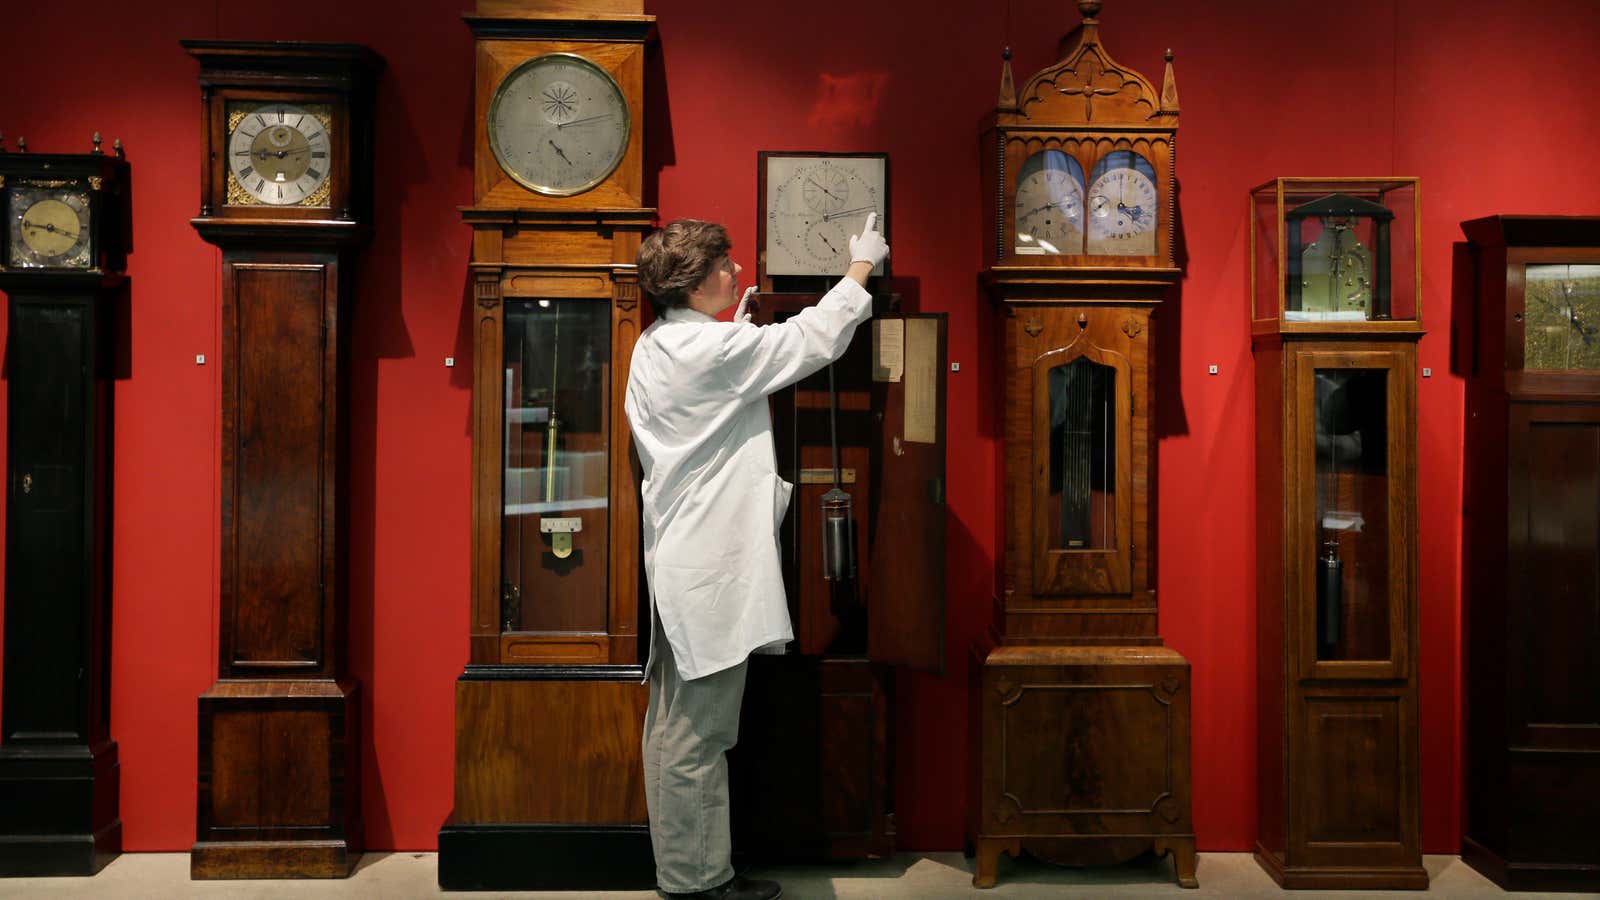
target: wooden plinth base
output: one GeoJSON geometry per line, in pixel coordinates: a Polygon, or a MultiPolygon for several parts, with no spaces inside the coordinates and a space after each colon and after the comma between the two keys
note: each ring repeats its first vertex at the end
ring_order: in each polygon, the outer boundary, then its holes
{"type": "Polygon", "coordinates": [[[442,890],[551,891],[561,890],[618,891],[651,890],[655,885],[655,868],[648,826],[581,826],[542,824],[459,824],[452,817],[439,832],[438,883],[442,890]]]}
{"type": "Polygon", "coordinates": [[[1189,664],[1170,648],[1150,646],[1007,645],[992,649],[975,648],[973,700],[979,724],[975,802],[968,829],[977,858],[973,886],[984,888],[996,885],[999,854],[1020,855],[1023,851],[1048,862],[1076,867],[1120,864],[1148,851],[1173,854],[1178,884],[1196,888],[1194,837],[1190,809],[1189,720],[1189,664]]]}
{"type": "Polygon", "coordinates": [[[1278,855],[1258,845],[1254,854],[1255,861],[1285,890],[1428,890],[1430,877],[1422,866],[1370,867],[1342,866],[1332,867],[1286,866],[1278,855]]]}
{"type": "Polygon", "coordinates": [[[1600,892],[1600,862],[1581,863],[1509,861],[1497,852],[1469,837],[1463,837],[1461,855],[1464,862],[1506,891],[1573,892],[1600,892]]]}
{"type": "Polygon", "coordinates": [[[121,852],[121,825],[118,815],[119,771],[117,744],[109,741],[94,749],[81,744],[18,746],[13,744],[0,749],[0,877],[33,876],[87,876],[95,874],[121,852]]]}
{"type": "Polygon", "coordinates": [[[197,835],[191,858],[192,879],[273,878],[341,878],[349,875],[362,853],[359,797],[357,684],[329,679],[285,680],[224,680],[217,682],[199,701],[199,767],[197,835]]]}

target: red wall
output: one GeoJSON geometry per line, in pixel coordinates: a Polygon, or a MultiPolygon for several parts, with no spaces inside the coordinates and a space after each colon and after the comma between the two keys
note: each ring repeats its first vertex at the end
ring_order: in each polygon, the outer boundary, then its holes
{"type": "MultiPolygon", "coordinates": [[[[470,0],[326,2],[271,18],[246,5],[174,0],[157,16],[135,3],[39,5],[0,34],[14,77],[0,80],[0,130],[40,151],[87,150],[92,130],[125,140],[135,177],[131,377],[117,384],[112,729],[122,751],[122,813],[128,850],[186,850],[194,840],[195,700],[215,676],[219,507],[218,253],[193,233],[200,145],[196,67],[177,44],[181,37],[365,42],[389,60],[379,91],[377,233],[362,265],[352,376],[351,669],[363,684],[363,801],[373,848],[429,849],[451,804],[453,683],[467,657],[470,355],[465,316],[468,234],[455,209],[471,199],[471,36],[458,17],[470,0]],[[72,33],[70,56],[45,51],[72,33]]],[[[1460,834],[1459,600],[1461,383],[1452,373],[1452,246],[1461,220],[1496,213],[1600,213],[1600,107],[1590,86],[1599,78],[1600,11],[1591,0],[1357,0],[1326,13],[1268,0],[1112,0],[1102,33],[1119,60],[1159,79],[1162,50],[1173,47],[1183,111],[1178,160],[1187,279],[1161,312],[1159,531],[1162,634],[1194,664],[1194,816],[1203,849],[1247,849],[1255,831],[1252,369],[1245,318],[1246,190],[1277,175],[1421,175],[1424,291],[1420,441],[1423,825],[1427,850],[1453,853],[1460,834]]],[[[988,623],[997,539],[994,319],[975,288],[980,246],[976,123],[995,100],[1001,46],[1013,44],[1018,80],[1052,61],[1056,40],[1077,19],[1064,0],[1014,0],[1008,7],[954,2],[854,4],[843,18],[733,0],[658,0],[664,81],[653,86],[671,121],[646,137],[657,164],[662,220],[693,215],[728,222],[740,263],[753,272],[757,149],[883,150],[892,154],[895,272],[919,280],[922,308],[951,313],[950,441],[948,675],[903,678],[897,764],[898,830],[910,850],[959,846],[965,764],[967,645],[988,623]]]]}

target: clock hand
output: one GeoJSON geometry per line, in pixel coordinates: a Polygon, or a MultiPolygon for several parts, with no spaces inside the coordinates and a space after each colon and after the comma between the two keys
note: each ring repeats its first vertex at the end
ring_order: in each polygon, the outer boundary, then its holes
{"type": "Polygon", "coordinates": [[[828,240],[825,235],[819,233],[818,236],[821,241],[828,247],[831,252],[836,253],[838,252],[828,240]]]}
{"type": "Polygon", "coordinates": [[[561,123],[556,126],[558,130],[571,126],[593,122],[605,119],[612,118],[613,114],[607,113],[561,123]]]}
{"type": "Polygon", "coordinates": [[[562,149],[553,140],[549,140],[549,144],[557,153],[569,166],[572,165],[572,161],[567,156],[562,149]]]}
{"type": "Polygon", "coordinates": [[[824,215],[821,221],[829,221],[854,214],[874,210],[875,206],[865,206],[852,209],[840,211],[824,215]]]}
{"type": "Polygon", "coordinates": [[[807,182],[816,187],[829,197],[835,200],[840,199],[827,189],[812,179],[807,178],[807,182]]]}

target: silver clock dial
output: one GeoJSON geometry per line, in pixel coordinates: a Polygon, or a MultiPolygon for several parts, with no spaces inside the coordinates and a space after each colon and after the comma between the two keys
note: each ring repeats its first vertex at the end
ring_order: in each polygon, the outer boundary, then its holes
{"type": "Polygon", "coordinates": [[[1060,150],[1045,150],[1029,159],[1022,168],[1015,196],[1014,221],[1016,233],[1013,251],[1021,255],[1074,255],[1083,253],[1084,237],[1084,204],[1081,166],[1060,150]]]}
{"type": "Polygon", "coordinates": [[[1112,163],[1101,170],[1089,188],[1088,207],[1087,252],[1091,254],[1124,255],[1152,255],[1156,253],[1157,192],[1146,161],[1123,150],[1108,156],[1105,162],[1112,163]],[[1116,165],[1119,161],[1110,158],[1121,154],[1132,164],[1116,165]]]}
{"type": "MultiPolygon", "coordinates": [[[[869,213],[878,213],[881,231],[886,190],[886,158],[881,156],[844,157],[786,156],[765,156],[766,174],[765,272],[769,275],[839,276],[850,266],[849,237],[859,234],[869,213]]],[[[882,275],[882,264],[873,273],[882,275]]]]}
{"type": "Polygon", "coordinates": [[[321,118],[299,106],[281,103],[271,103],[256,107],[241,118],[230,133],[228,147],[229,169],[238,185],[256,202],[277,206],[298,205],[312,197],[327,180],[331,169],[330,138],[321,118]]]}
{"type": "Polygon", "coordinates": [[[594,188],[618,167],[629,146],[631,119],[627,102],[615,80],[603,68],[576,54],[552,53],[525,61],[507,75],[496,90],[489,107],[487,128],[492,151],[503,170],[514,180],[533,191],[552,196],[571,196],[594,188]]]}

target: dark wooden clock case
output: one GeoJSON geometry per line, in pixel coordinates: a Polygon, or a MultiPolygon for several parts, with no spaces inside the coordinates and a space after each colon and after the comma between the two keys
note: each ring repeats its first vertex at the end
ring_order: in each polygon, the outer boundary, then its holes
{"type": "Polygon", "coordinates": [[[1545,263],[1600,265],[1600,217],[1496,216],[1462,223],[1476,268],[1471,355],[1465,358],[1466,402],[1463,707],[1465,712],[1466,820],[1462,859],[1508,891],[1600,891],[1600,824],[1593,813],[1600,796],[1600,523],[1600,371],[1529,371],[1524,366],[1525,265],[1545,263]]]}
{"type": "MultiPolygon", "coordinates": [[[[118,344],[125,341],[127,282],[121,271],[129,249],[129,166],[124,159],[94,154],[0,154],[0,184],[72,178],[84,180],[92,196],[91,271],[0,269],[0,287],[10,298],[5,371],[8,395],[4,687],[0,742],[0,876],[93,875],[121,851],[118,749],[110,734],[110,662],[113,388],[118,344]]],[[[0,265],[10,259],[0,245],[0,265]]]]}
{"type": "Polygon", "coordinates": [[[199,61],[205,143],[197,233],[222,249],[222,344],[221,603],[218,680],[199,700],[199,772],[196,843],[190,856],[193,878],[345,877],[361,854],[358,685],[345,671],[348,461],[348,370],[354,253],[371,229],[372,105],[381,59],[365,47],[341,44],[186,41],[185,49],[199,61]],[[231,98],[328,103],[333,108],[331,194],[328,208],[227,205],[225,201],[226,102],[231,98]]]}

